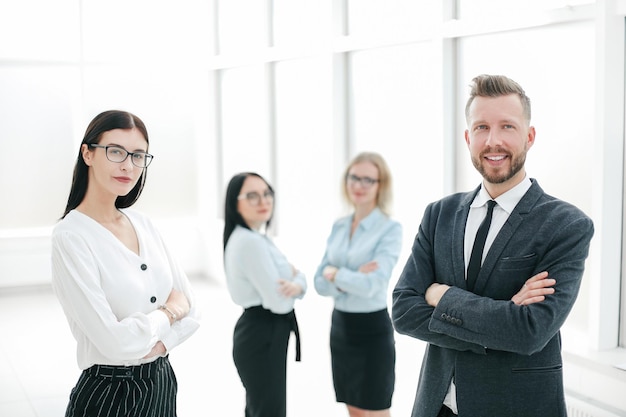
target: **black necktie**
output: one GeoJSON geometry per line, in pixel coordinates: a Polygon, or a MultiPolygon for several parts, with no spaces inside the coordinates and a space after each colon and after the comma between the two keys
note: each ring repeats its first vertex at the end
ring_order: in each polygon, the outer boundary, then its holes
{"type": "Polygon", "coordinates": [[[474,287],[478,273],[479,273],[481,266],[483,252],[486,239],[489,229],[493,213],[493,209],[496,204],[495,200],[489,200],[488,203],[487,214],[480,225],[475,238],[467,270],[467,286],[470,291],[472,291],[474,287]]]}

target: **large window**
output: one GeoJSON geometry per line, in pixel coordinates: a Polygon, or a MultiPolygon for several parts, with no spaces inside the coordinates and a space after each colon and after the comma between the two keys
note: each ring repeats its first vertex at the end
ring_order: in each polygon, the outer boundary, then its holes
{"type": "MultiPolygon", "coordinates": [[[[352,126],[349,138],[353,153],[366,150],[376,151],[385,157],[390,167],[394,181],[394,195],[393,214],[403,220],[406,253],[410,250],[424,209],[428,203],[441,197],[443,193],[443,175],[433,174],[440,171],[444,165],[444,142],[442,130],[443,119],[442,114],[444,106],[440,91],[442,75],[433,63],[437,55],[431,42],[420,42],[414,44],[358,51],[351,54],[350,67],[352,126]]],[[[403,256],[400,265],[407,258],[403,256]]]]}

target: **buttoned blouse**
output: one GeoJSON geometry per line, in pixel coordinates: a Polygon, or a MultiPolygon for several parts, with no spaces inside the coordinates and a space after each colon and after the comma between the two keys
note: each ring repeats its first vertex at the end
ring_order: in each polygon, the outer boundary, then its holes
{"type": "Polygon", "coordinates": [[[277,314],[286,314],[293,310],[295,298],[283,296],[279,291],[279,279],[295,282],[301,286],[302,292],[297,298],[302,298],[307,290],[306,276],[298,270],[295,276],[292,266],[284,255],[268,236],[257,231],[245,228],[237,225],[230,236],[224,251],[224,265],[228,290],[233,301],[244,308],[260,305],[277,314]]]}
{"type": "Polygon", "coordinates": [[[321,262],[315,274],[314,282],[316,290],[320,295],[333,297],[336,309],[345,312],[372,312],[381,310],[387,307],[387,292],[392,271],[396,264],[401,250],[402,242],[402,226],[396,221],[391,219],[376,207],[368,216],[361,220],[352,237],[350,237],[353,215],[347,216],[336,221],[327,240],[327,247],[321,262]],[[322,272],[327,265],[338,267],[334,282],[330,282],[323,277],[322,272]],[[378,269],[369,273],[358,272],[359,267],[370,261],[377,261],[378,269]]]}
{"type": "Polygon", "coordinates": [[[126,247],[114,234],[90,217],[76,210],[71,211],[55,226],[52,236],[52,285],[69,323],[71,331],[77,342],[77,360],[80,369],[86,369],[95,364],[131,366],[152,361],[157,357],[143,359],[160,340],[168,352],[192,335],[199,328],[199,314],[187,276],[166,247],[157,230],[146,216],[129,209],[121,209],[122,213],[128,218],[135,230],[139,245],[139,255],[126,247]],[[190,305],[190,313],[170,326],[168,316],[158,307],[166,302],[173,287],[185,293],[190,305]]]}

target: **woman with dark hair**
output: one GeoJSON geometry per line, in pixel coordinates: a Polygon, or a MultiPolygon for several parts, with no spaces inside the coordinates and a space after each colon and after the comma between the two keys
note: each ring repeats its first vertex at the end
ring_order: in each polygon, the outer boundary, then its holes
{"type": "Polygon", "coordinates": [[[385,160],[378,153],[364,152],[357,155],[348,165],[342,178],[342,190],[345,201],[350,207],[352,213],[337,220],[333,225],[323,258],[315,274],[314,285],[318,294],[334,298],[330,337],[331,361],[336,400],[346,404],[350,417],[388,417],[395,385],[395,345],[392,325],[387,308],[388,284],[401,249],[402,239],[402,226],[388,216],[391,199],[391,173],[385,160]]]}
{"type": "Polygon", "coordinates": [[[136,116],[127,112],[114,110],[101,113],[89,124],[79,150],[66,209],[52,236],[52,283],[77,343],[77,360],[82,372],[70,396],[65,416],[102,416],[176,417],[177,381],[168,359],[169,352],[193,334],[199,326],[198,316],[188,278],[167,249],[157,230],[146,216],[128,208],[138,200],[144,186],[147,168],[154,157],[148,153],[148,135],[144,123],[136,116]]]}
{"type": "Polygon", "coordinates": [[[228,289],[234,302],[245,309],[234,328],[233,347],[233,359],[246,392],[245,417],[286,417],[286,359],[290,333],[294,331],[296,338],[296,361],[300,361],[300,350],[299,333],[295,313],[293,309],[295,298],[302,298],[307,288],[305,276],[291,265],[280,251],[264,233],[269,225],[273,214],[274,202],[274,189],[257,173],[239,173],[231,179],[227,188],[225,205],[224,250],[224,264],[228,289]]]}

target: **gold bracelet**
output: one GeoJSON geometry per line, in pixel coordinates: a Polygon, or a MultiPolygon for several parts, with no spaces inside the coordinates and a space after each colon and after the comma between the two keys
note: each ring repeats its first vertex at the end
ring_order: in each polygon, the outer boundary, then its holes
{"type": "Polygon", "coordinates": [[[172,320],[175,321],[177,320],[177,315],[171,310],[167,307],[168,306],[164,304],[159,306],[159,309],[165,310],[170,315],[172,320]]]}

